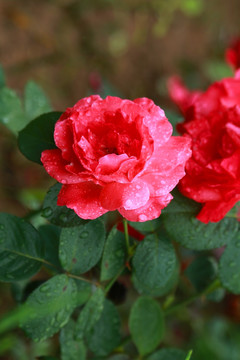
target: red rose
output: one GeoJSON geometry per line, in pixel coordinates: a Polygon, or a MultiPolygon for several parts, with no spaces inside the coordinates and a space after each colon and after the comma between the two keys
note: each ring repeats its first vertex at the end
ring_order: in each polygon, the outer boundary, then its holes
{"type": "Polygon", "coordinates": [[[45,150],[42,154],[41,160],[47,172],[63,185],[58,197],[58,205],[65,205],[75,211],[83,219],[94,219],[111,210],[117,210],[127,219],[133,221],[142,221],[151,220],[158,217],[162,210],[172,199],[170,192],[184,175],[184,164],[191,154],[190,147],[190,139],[183,137],[171,137],[172,127],[166,118],[164,112],[150,100],[146,98],[142,98],[132,101],[110,96],[103,100],[98,96],[91,96],[81,100],[73,107],[67,109],[56,123],[54,137],[58,149],[50,150],[45,150]]]}
{"type": "Polygon", "coordinates": [[[240,38],[234,39],[230,47],[226,50],[225,55],[226,62],[230,65],[235,69],[236,69],[240,68],[240,38]]]}
{"type": "MultiPolygon", "coordinates": [[[[225,215],[240,199],[240,70],[235,74],[235,78],[227,78],[213,84],[206,92],[196,94],[193,100],[193,94],[178,99],[177,103],[185,116],[185,121],[177,128],[180,132],[189,136],[192,140],[192,157],[188,161],[186,165],[186,176],[180,181],[179,186],[181,192],[186,196],[193,199],[198,202],[202,203],[203,207],[197,218],[206,224],[210,221],[216,222],[222,219],[225,215]]],[[[170,86],[170,94],[174,99],[174,87],[171,81],[170,86]]],[[[186,91],[184,86],[182,91],[186,91]]]]}

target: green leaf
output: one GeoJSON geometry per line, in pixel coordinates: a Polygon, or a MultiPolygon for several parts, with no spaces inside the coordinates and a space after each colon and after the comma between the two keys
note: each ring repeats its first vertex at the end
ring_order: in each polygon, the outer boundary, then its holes
{"type": "Polygon", "coordinates": [[[114,227],[109,234],[105,243],[103,255],[101,265],[101,281],[108,280],[112,278],[117,274],[124,264],[127,255],[127,251],[126,247],[124,234],[116,229],[116,227],[114,227]]]}
{"type": "Polygon", "coordinates": [[[178,242],[185,247],[196,250],[204,250],[218,248],[231,241],[236,236],[237,228],[237,223],[236,219],[230,218],[225,218],[218,222],[205,224],[196,219],[196,216],[200,209],[198,204],[182,195],[176,190],[173,193],[174,198],[161,216],[167,233],[170,238],[178,242]]]}
{"type": "Polygon", "coordinates": [[[104,307],[104,303],[105,297],[103,290],[101,288],[97,288],[96,290],[86,304],[80,314],[77,320],[76,333],[76,338],[80,340],[91,330],[100,317],[104,307]]]}
{"type": "Polygon", "coordinates": [[[137,230],[144,233],[151,232],[155,231],[160,225],[160,219],[154,219],[154,220],[143,222],[129,222],[130,225],[137,230]]]}
{"type": "Polygon", "coordinates": [[[57,198],[62,185],[63,184],[57,183],[51,187],[47,193],[47,194],[44,200],[43,207],[42,216],[48,220],[50,222],[55,225],[63,227],[70,227],[80,225],[88,222],[79,217],[73,210],[68,208],[65,206],[58,206],[57,203],[57,198]]]}
{"type": "Polygon", "coordinates": [[[19,133],[18,140],[19,149],[26,158],[32,161],[37,163],[42,164],[40,159],[42,151],[49,149],[56,149],[56,147],[53,136],[55,124],[59,118],[61,114],[60,112],[49,112],[51,113],[44,114],[38,117],[32,121],[19,133]]]}
{"type": "Polygon", "coordinates": [[[194,351],[190,350],[187,355],[186,359],[184,360],[190,360],[191,358],[191,356],[193,352],[194,351]]]}
{"type": "Polygon", "coordinates": [[[134,275],[133,279],[136,287],[142,292],[154,296],[161,296],[169,292],[170,288],[174,286],[177,274],[178,274],[178,264],[174,248],[172,244],[162,236],[160,240],[155,234],[153,235],[149,235],[138,245],[132,260],[132,266],[134,275]]]}
{"type": "Polygon", "coordinates": [[[240,226],[239,230],[234,240],[232,239],[229,243],[220,259],[219,270],[219,276],[223,286],[231,292],[235,294],[240,294],[240,226]]]}
{"type": "Polygon", "coordinates": [[[77,227],[67,228],[63,228],[60,237],[59,255],[61,263],[64,269],[74,274],[81,274],[86,272],[92,268],[100,260],[102,253],[104,245],[105,239],[105,228],[103,223],[100,219],[96,219],[91,221],[84,225],[77,227]]]}
{"type": "Polygon", "coordinates": [[[74,309],[76,301],[76,294],[77,290],[76,285],[73,279],[68,278],[64,273],[53,277],[38,288],[30,295],[26,302],[27,305],[32,307],[35,312],[32,314],[31,318],[22,323],[21,326],[26,332],[29,337],[36,341],[47,339],[60,330],[68,321],[71,314],[74,309]]]}
{"type": "Polygon", "coordinates": [[[1,88],[5,87],[6,83],[5,80],[5,76],[4,71],[1,65],[0,66],[0,88],[1,88]]]}
{"type": "Polygon", "coordinates": [[[53,110],[42,88],[33,81],[29,81],[26,85],[25,87],[24,98],[24,106],[27,117],[31,120],[42,114],[48,113],[53,110]]]}
{"type": "Polygon", "coordinates": [[[20,100],[16,93],[12,90],[6,87],[2,87],[1,89],[0,87],[0,122],[1,122],[10,130],[15,134],[17,134],[27,123],[27,119],[22,108],[22,105],[20,100]]]}
{"type": "Polygon", "coordinates": [[[132,307],[129,320],[129,327],[132,338],[138,350],[141,355],[145,355],[153,351],[159,344],[163,337],[164,333],[164,316],[159,303],[155,300],[149,297],[141,296],[136,301],[132,307]]]}
{"type": "Polygon", "coordinates": [[[89,349],[95,354],[101,356],[106,356],[116,348],[120,343],[120,320],[118,312],[116,308],[110,301],[105,299],[104,306],[103,310],[99,319],[92,328],[86,335],[86,338],[89,349]]]}
{"type": "Polygon", "coordinates": [[[56,266],[57,268],[61,269],[61,265],[58,256],[59,248],[60,228],[57,227],[53,225],[47,224],[48,225],[43,225],[38,228],[39,233],[44,247],[44,259],[49,262],[56,266]]]}
{"type": "Polygon", "coordinates": [[[76,306],[80,306],[87,302],[91,295],[91,284],[85,281],[83,281],[79,279],[74,279],[75,282],[77,287],[76,300],[76,306]]]}
{"type": "Polygon", "coordinates": [[[42,264],[43,250],[41,240],[38,233],[34,227],[30,224],[10,214],[2,213],[0,215],[0,280],[10,282],[26,279],[34,275],[40,268],[42,264]]]}
{"type": "Polygon", "coordinates": [[[81,341],[76,341],[75,338],[75,328],[76,326],[74,321],[70,320],[66,326],[61,330],[60,335],[61,358],[61,360],[85,360],[86,358],[86,349],[84,343],[81,341]]]}
{"type": "Polygon", "coordinates": [[[203,290],[216,278],[218,270],[218,265],[216,261],[213,257],[203,255],[198,257],[187,267],[187,268],[184,273],[189,279],[197,291],[201,292],[203,290]]]}
{"type": "Polygon", "coordinates": [[[179,349],[173,348],[164,348],[155,352],[148,357],[147,356],[147,360],[186,360],[186,356],[189,355],[184,351],[179,349]]]}

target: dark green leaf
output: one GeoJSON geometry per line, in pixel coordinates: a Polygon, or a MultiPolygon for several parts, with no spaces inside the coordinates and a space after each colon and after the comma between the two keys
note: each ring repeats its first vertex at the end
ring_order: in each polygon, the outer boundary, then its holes
{"type": "Polygon", "coordinates": [[[75,322],[71,319],[66,326],[61,330],[60,335],[61,356],[61,360],[85,360],[86,358],[86,349],[84,343],[81,341],[76,341],[75,338],[75,322]]]}
{"type": "Polygon", "coordinates": [[[235,294],[240,294],[240,226],[239,230],[234,240],[233,238],[229,243],[220,259],[219,272],[220,279],[224,287],[230,291],[235,294]]]}
{"type": "Polygon", "coordinates": [[[105,299],[104,303],[104,307],[100,317],[93,327],[86,335],[87,343],[90,350],[95,354],[101,356],[106,356],[111,352],[119,345],[120,341],[120,320],[118,312],[116,308],[110,301],[105,299]]]}
{"type": "Polygon", "coordinates": [[[101,288],[97,288],[96,290],[86,304],[80,314],[77,321],[76,332],[76,338],[80,340],[91,330],[100,317],[104,307],[104,302],[105,298],[103,290],[101,288]]]}
{"type": "Polygon", "coordinates": [[[103,254],[101,266],[101,281],[108,280],[114,277],[123,266],[127,255],[127,253],[124,234],[119,231],[114,227],[109,234],[106,241],[103,254]]]}
{"type": "Polygon", "coordinates": [[[143,222],[129,222],[130,225],[137,230],[144,233],[148,232],[152,232],[156,230],[160,225],[160,219],[156,219],[154,220],[143,222]]]}
{"type": "Polygon", "coordinates": [[[103,222],[99,219],[91,221],[84,225],[77,227],[67,228],[63,228],[60,237],[59,257],[62,265],[65,270],[69,271],[74,274],[79,274],[84,273],[91,269],[100,260],[102,253],[104,245],[105,239],[105,230],[103,222]]]}
{"type": "Polygon", "coordinates": [[[61,269],[61,265],[58,256],[59,248],[60,228],[57,227],[53,225],[47,224],[48,225],[43,225],[38,228],[39,233],[44,247],[44,259],[53,264],[57,268],[61,269]]]}
{"type": "Polygon", "coordinates": [[[134,276],[133,278],[136,288],[142,292],[154,296],[160,296],[166,294],[174,286],[177,274],[178,274],[178,264],[174,248],[170,242],[162,237],[159,239],[156,234],[148,236],[138,245],[132,260],[132,264],[134,276]]]}
{"type": "Polygon", "coordinates": [[[0,215],[0,280],[10,282],[26,279],[34,275],[40,268],[42,264],[43,250],[41,240],[38,233],[34,227],[30,224],[10,214],[2,213],[0,215]]]}
{"type": "Polygon", "coordinates": [[[91,284],[85,281],[80,280],[78,279],[74,279],[75,282],[77,287],[76,302],[76,306],[80,306],[87,302],[91,295],[91,284]]]}
{"type": "Polygon", "coordinates": [[[232,218],[226,218],[216,223],[211,223],[205,224],[196,219],[196,216],[200,210],[198,204],[182,195],[176,190],[173,192],[174,198],[163,213],[162,217],[167,234],[173,240],[188,248],[196,250],[204,250],[218,248],[229,242],[236,236],[237,228],[237,221],[232,218]]]}
{"type": "Polygon", "coordinates": [[[5,78],[4,71],[1,65],[0,66],[0,88],[3,88],[5,85],[5,78]]]}
{"type": "Polygon", "coordinates": [[[187,268],[184,273],[190,280],[193,285],[197,291],[201,292],[203,290],[216,278],[218,270],[218,265],[216,261],[213,257],[203,255],[196,258],[187,268]]]}
{"type": "Polygon", "coordinates": [[[22,105],[20,100],[16,93],[12,90],[6,87],[2,87],[1,89],[0,87],[0,122],[1,122],[10,130],[14,133],[17,134],[27,123],[27,119],[22,108],[22,105]]]}
{"type": "Polygon", "coordinates": [[[60,330],[68,321],[71,314],[74,309],[76,301],[76,295],[77,289],[74,280],[70,279],[66,275],[62,274],[63,275],[56,275],[36,289],[29,297],[26,303],[28,305],[35,311],[31,318],[20,325],[32,339],[36,341],[47,339],[60,330]]]}
{"type": "Polygon", "coordinates": [[[164,318],[163,313],[158,302],[150,297],[140,296],[136,301],[133,306],[131,310],[129,322],[129,327],[132,338],[134,342],[137,347],[140,354],[145,355],[153,351],[159,344],[163,337],[164,333],[164,318]]]}
{"type": "Polygon", "coordinates": [[[48,113],[52,110],[51,106],[42,88],[33,81],[29,81],[26,85],[25,87],[24,100],[24,105],[26,114],[29,120],[32,120],[39,116],[43,114],[48,113]]]}
{"type": "Polygon", "coordinates": [[[32,161],[37,163],[42,164],[40,159],[42,151],[49,149],[55,149],[56,147],[53,136],[55,124],[59,118],[61,114],[60,112],[49,112],[51,113],[44,114],[38,117],[32,121],[19,133],[18,142],[19,148],[23,155],[28,159],[32,161]]]}
{"type": "Polygon", "coordinates": [[[163,348],[150,355],[151,356],[147,357],[147,360],[186,360],[187,352],[179,349],[171,348],[163,348]]]}
{"type": "Polygon", "coordinates": [[[63,227],[70,227],[80,225],[86,223],[88,222],[82,219],[78,216],[76,214],[72,209],[70,209],[65,206],[58,206],[57,203],[57,198],[62,185],[63,184],[57,183],[51,187],[48,192],[44,200],[43,207],[42,216],[48,220],[50,222],[55,225],[63,227]]]}

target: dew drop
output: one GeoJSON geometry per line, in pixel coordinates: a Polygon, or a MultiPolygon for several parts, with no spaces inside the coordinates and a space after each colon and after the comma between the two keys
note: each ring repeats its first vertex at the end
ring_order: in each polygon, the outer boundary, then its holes
{"type": "Polygon", "coordinates": [[[47,217],[51,216],[53,212],[51,208],[50,207],[46,207],[48,208],[43,209],[42,214],[43,217],[47,217]]]}
{"type": "Polygon", "coordinates": [[[123,253],[122,250],[117,250],[115,254],[117,257],[122,257],[123,253]]]}
{"type": "Polygon", "coordinates": [[[41,286],[39,290],[42,292],[47,292],[50,288],[48,284],[45,284],[41,286]]]}
{"type": "Polygon", "coordinates": [[[147,216],[143,214],[142,214],[140,215],[139,215],[138,219],[139,217],[139,221],[147,221],[147,216]]]}
{"type": "Polygon", "coordinates": [[[83,231],[82,233],[81,231],[80,238],[87,238],[89,236],[89,232],[87,231],[83,231]]]}
{"type": "Polygon", "coordinates": [[[67,215],[65,214],[61,214],[59,217],[60,221],[64,223],[67,223],[68,219],[67,215]]]}

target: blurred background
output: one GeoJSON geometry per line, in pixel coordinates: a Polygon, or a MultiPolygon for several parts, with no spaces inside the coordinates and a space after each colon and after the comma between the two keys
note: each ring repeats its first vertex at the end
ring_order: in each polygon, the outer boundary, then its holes
{"type": "MultiPolygon", "coordinates": [[[[173,114],[176,109],[169,99],[166,88],[166,80],[173,74],[180,74],[190,88],[206,88],[212,81],[231,75],[232,71],[224,62],[224,52],[232,39],[240,35],[240,0],[121,0],[44,0],[40,1],[22,0],[0,0],[0,61],[5,73],[7,86],[15,90],[21,98],[26,81],[33,80],[43,88],[55,110],[62,111],[71,106],[81,98],[97,92],[103,96],[114,95],[132,99],[145,96],[152,99],[165,110],[173,114]]],[[[170,327],[169,344],[186,347],[186,344],[194,344],[195,352],[193,359],[222,360],[240,360],[240,303],[238,297],[228,295],[220,304],[208,307],[202,312],[203,319],[191,325],[196,313],[186,313],[170,327]]],[[[21,216],[38,209],[48,188],[53,182],[41,167],[26,160],[17,149],[16,138],[0,123],[0,210],[21,216]]],[[[51,349],[52,343],[30,345],[14,338],[14,349],[13,359],[30,359],[38,350],[51,349]]],[[[1,313],[5,312],[13,303],[7,289],[3,286],[3,297],[1,303],[1,313]]],[[[3,348],[11,345],[2,343],[3,348]]]]}

